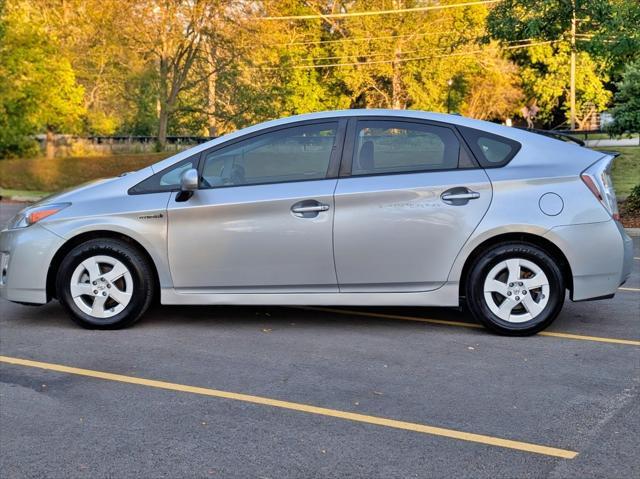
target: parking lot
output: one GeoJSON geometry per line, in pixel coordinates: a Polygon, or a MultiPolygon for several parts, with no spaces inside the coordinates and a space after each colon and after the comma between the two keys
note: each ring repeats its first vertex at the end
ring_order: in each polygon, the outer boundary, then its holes
{"type": "MultiPolygon", "coordinates": [[[[509,477],[640,477],[640,400],[640,238],[636,238],[632,277],[613,300],[565,304],[564,311],[548,331],[529,338],[496,337],[475,325],[465,311],[427,308],[153,307],[134,328],[118,331],[87,331],[73,325],[56,301],[39,308],[0,301],[0,466],[3,477],[236,477],[240,478],[509,477]]],[[[0,224],[4,224],[20,205],[0,204],[0,224]]]]}

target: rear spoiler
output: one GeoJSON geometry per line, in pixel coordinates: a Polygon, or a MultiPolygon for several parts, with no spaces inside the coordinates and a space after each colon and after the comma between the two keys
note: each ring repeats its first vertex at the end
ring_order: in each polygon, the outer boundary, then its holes
{"type": "Polygon", "coordinates": [[[556,139],[562,141],[574,142],[581,146],[585,147],[585,142],[567,133],[562,132],[545,130],[525,128],[526,127],[514,127],[522,130],[538,134],[556,139]]]}
{"type": "Polygon", "coordinates": [[[614,157],[612,158],[617,158],[621,153],[617,151],[610,151],[600,150],[600,152],[605,154],[606,155],[614,157]]]}

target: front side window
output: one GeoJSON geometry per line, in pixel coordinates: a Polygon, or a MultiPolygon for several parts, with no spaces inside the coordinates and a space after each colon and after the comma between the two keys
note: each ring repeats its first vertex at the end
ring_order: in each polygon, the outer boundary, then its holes
{"type": "Polygon", "coordinates": [[[236,186],[322,179],[326,177],[338,128],[337,122],[331,122],[293,127],[262,134],[213,151],[205,155],[201,178],[204,187],[236,186]]]}
{"type": "Polygon", "coordinates": [[[352,165],[352,175],[395,173],[449,169],[457,168],[460,154],[460,144],[454,132],[449,128],[430,125],[397,121],[359,121],[352,165]]]}

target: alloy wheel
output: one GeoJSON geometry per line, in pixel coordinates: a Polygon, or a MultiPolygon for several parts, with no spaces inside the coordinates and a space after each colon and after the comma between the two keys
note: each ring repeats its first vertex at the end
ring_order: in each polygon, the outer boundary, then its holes
{"type": "Polygon", "coordinates": [[[550,287],[548,278],[542,269],[531,261],[521,258],[510,258],[495,265],[486,276],[484,283],[484,298],[489,309],[501,320],[511,323],[521,323],[532,320],[542,313],[548,303],[550,287]]]}
{"type": "Polygon", "coordinates": [[[84,260],[75,268],[70,281],[70,290],[73,301],[80,310],[94,318],[101,319],[106,319],[116,315],[123,311],[130,302],[133,294],[133,281],[131,273],[124,263],[114,257],[103,255],[89,257],[84,260]]]}

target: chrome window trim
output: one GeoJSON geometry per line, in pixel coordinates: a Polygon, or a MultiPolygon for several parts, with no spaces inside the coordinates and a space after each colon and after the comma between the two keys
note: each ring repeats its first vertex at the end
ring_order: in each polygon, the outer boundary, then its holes
{"type": "Polygon", "coordinates": [[[202,151],[201,154],[198,169],[199,176],[201,177],[204,170],[205,157],[209,154],[241,142],[267,134],[274,132],[311,125],[336,124],[336,134],[330,157],[326,175],[322,178],[316,178],[261,182],[239,185],[219,185],[207,187],[200,184],[198,190],[203,190],[227,188],[238,188],[265,185],[293,183],[315,181],[321,181],[338,177],[338,171],[347,122],[345,118],[327,118],[301,121],[272,127],[245,135],[223,143],[202,151]]]}
{"type": "Polygon", "coordinates": [[[482,168],[455,125],[447,123],[408,117],[392,116],[354,116],[349,119],[346,133],[340,170],[340,178],[352,177],[363,178],[377,176],[384,176],[408,174],[429,173],[476,169],[482,168]],[[375,173],[356,175],[352,175],[352,168],[355,151],[356,135],[359,123],[368,121],[386,121],[398,123],[407,123],[425,126],[432,126],[446,128],[452,131],[460,143],[460,148],[463,148],[475,166],[471,168],[460,168],[460,158],[458,158],[458,166],[451,168],[433,169],[429,168],[404,171],[375,173]]]}

